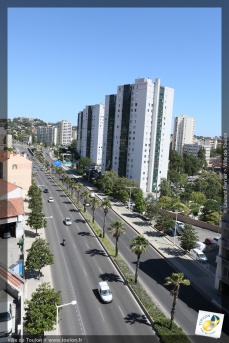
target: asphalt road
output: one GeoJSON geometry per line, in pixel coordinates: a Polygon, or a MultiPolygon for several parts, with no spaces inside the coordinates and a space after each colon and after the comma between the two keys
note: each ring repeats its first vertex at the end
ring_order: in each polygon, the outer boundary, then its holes
{"type": "MultiPolygon", "coordinates": [[[[169,276],[176,271],[167,260],[163,259],[152,246],[149,246],[147,253],[142,254],[139,271],[139,278],[146,288],[152,295],[155,301],[169,317],[172,304],[172,298],[170,294],[171,288],[165,287],[164,284],[165,277],[169,276]]],[[[175,318],[176,323],[190,336],[193,342],[202,342],[204,339],[194,335],[198,313],[199,309],[218,313],[220,310],[206,299],[192,286],[181,286],[181,289],[177,303],[175,318]]],[[[119,239],[119,251],[127,262],[130,268],[135,272],[136,261],[136,257],[129,248],[131,240],[136,236],[136,232],[125,222],[126,234],[119,239]]],[[[106,227],[109,227],[112,220],[120,220],[122,219],[112,211],[110,209],[107,215],[106,227]]],[[[102,209],[98,208],[95,212],[95,220],[102,228],[104,215],[102,209]]],[[[116,241],[107,232],[107,236],[114,242],[116,241]]],[[[222,335],[222,340],[228,341],[228,337],[222,335]]],[[[225,331],[229,329],[228,325],[224,324],[225,331]]],[[[87,211],[92,214],[90,207],[87,207],[87,211]]]]}
{"type": "MultiPolygon", "coordinates": [[[[170,296],[169,289],[164,286],[164,280],[166,276],[170,276],[175,270],[151,247],[149,247],[148,252],[142,255],[139,273],[139,278],[152,295],[161,308],[169,315],[172,303],[172,297],[170,296]]],[[[219,309],[209,302],[191,286],[187,287],[183,286],[181,290],[177,304],[175,319],[178,325],[182,327],[187,334],[194,335],[197,316],[199,309],[218,313],[219,309]]],[[[127,232],[119,241],[119,249],[131,268],[135,270],[136,257],[129,248],[131,239],[137,234],[126,223],[127,232]]],[[[97,209],[95,213],[95,219],[102,227],[103,219],[103,214],[102,209],[97,209]]],[[[107,217],[107,228],[113,219],[120,219],[113,211],[109,211],[107,217]]],[[[80,277],[80,281],[75,281],[77,286],[74,290],[81,285],[83,278],[82,267],[78,270],[77,266],[77,273],[80,277]]],[[[189,336],[193,342],[204,342],[203,337],[195,336],[189,336]]],[[[219,341],[225,342],[229,339],[223,333],[219,341]]],[[[77,253],[77,257],[75,261],[85,263],[85,255],[82,261],[77,253]]],[[[84,230],[86,226],[85,224],[77,224],[77,228],[84,230]]],[[[74,255],[74,250],[81,249],[81,244],[70,252],[74,255]]],[[[80,234],[80,236],[89,238],[89,235],[86,230],[86,234],[80,234]]],[[[97,314],[97,318],[102,315],[98,309],[97,314]]],[[[63,261],[61,261],[61,257],[59,257],[59,263],[63,265],[63,261]]],[[[80,309],[80,314],[84,315],[84,310],[80,309]]],[[[115,287],[118,283],[119,287],[121,282],[115,282],[115,287]]],[[[120,310],[121,309],[117,308],[116,317],[120,310]]],[[[228,324],[225,323],[223,327],[228,328],[228,324]]],[[[58,273],[59,267],[55,262],[55,268],[58,266],[58,273]]],[[[64,226],[60,221],[59,226],[64,226]]],[[[57,247],[58,239],[54,246],[57,247]]],[[[84,291],[85,286],[84,283],[82,291],[84,291]]],[[[54,274],[54,280],[56,277],[57,273],[54,274]]],[[[61,207],[62,213],[65,210],[61,207]]],[[[94,266],[93,271],[98,267],[94,266]]],[[[72,300],[68,298],[67,302],[72,300]]],[[[89,319],[86,315],[86,321],[89,319]]],[[[87,275],[87,271],[84,267],[85,271],[87,275]]],[[[96,250],[101,250],[101,247],[96,250]]],[[[63,281],[63,286],[66,284],[63,281]]],[[[101,334],[100,329],[98,334],[101,334]]],[[[114,292],[112,284],[112,291],[114,292]]],[[[61,230],[57,231],[61,233],[61,230]]],[[[53,238],[49,238],[53,241],[53,238]]],[[[89,251],[91,248],[89,245],[89,251]]],[[[75,266],[78,264],[75,262],[75,266]]],[[[63,214],[62,221],[64,216],[63,214]]],[[[74,297],[78,301],[79,300],[74,297]]]]}
{"type": "Polygon", "coordinates": [[[43,193],[44,205],[44,212],[47,217],[53,216],[47,219],[46,237],[50,245],[50,250],[54,253],[55,261],[54,265],[51,267],[54,285],[56,290],[61,290],[64,304],[76,300],[78,304],[64,307],[61,311],[60,315],[63,319],[60,324],[60,334],[65,335],[150,335],[155,335],[151,325],[128,289],[123,283],[121,278],[90,229],[87,224],[81,223],[75,223],[75,220],[81,218],[79,214],[60,188],[48,177],[45,172],[39,170],[36,180],[39,185],[43,185],[40,189],[49,188],[49,193],[43,193]],[[103,304],[100,300],[97,290],[97,286],[98,282],[106,278],[113,293],[113,302],[109,304],[103,304]],[[65,217],[71,217],[74,223],[70,226],[65,226],[63,222],[65,217]],[[54,197],[54,203],[48,203],[49,196],[54,197]],[[61,243],[64,237],[67,240],[65,248],[61,243]]]}

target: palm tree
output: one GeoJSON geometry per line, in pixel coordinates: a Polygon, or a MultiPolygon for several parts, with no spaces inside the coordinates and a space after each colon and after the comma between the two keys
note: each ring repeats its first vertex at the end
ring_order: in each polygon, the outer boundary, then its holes
{"type": "Polygon", "coordinates": [[[125,234],[126,230],[126,229],[123,222],[121,221],[115,220],[111,222],[111,227],[107,229],[112,235],[116,240],[115,251],[115,257],[119,256],[118,255],[118,241],[120,236],[125,234]]]}
{"type": "Polygon", "coordinates": [[[86,212],[86,205],[89,201],[90,192],[87,190],[86,190],[82,192],[80,196],[82,199],[83,197],[84,212],[86,212]]]}
{"type": "Polygon", "coordinates": [[[73,197],[73,193],[75,182],[73,178],[70,178],[69,183],[69,185],[71,189],[71,194],[73,197]]]}
{"type": "Polygon", "coordinates": [[[110,209],[112,208],[111,203],[109,199],[110,198],[106,198],[102,201],[101,206],[103,208],[104,212],[104,216],[103,231],[103,239],[105,236],[105,228],[106,220],[106,216],[110,207],[110,209]]]}
{"type": "Polygon", "coordinates": [[[77,198],[79,202],[79,200],[80,192],[83,186],[83,184],[79,182],[76,183],[76,188],[75,188],[78,195],[78,197],[77,198]]]}
{"type": "Polygon", "coordinates": [[[97,207],[98,208],[99,208],[101,203],[98,199],[94,198],[90,200],[91,207],[93,214],[93,224],[94,222],[94,213],[97,207]]]}
{"type": "Polygon", "coordinates": [[[177,300],[181,284],[188,285],[190,285],[190,280],[188,279],[184,279],[184,274],[182,273],[172,273],[171,277],[167,277],[166,276],[164,285],[170,285],[170,284],[174,285],[174,287],[172,291],[170,292],[173,297],[174,297],[171,311],[171,315],[170,326],[169,328],[171,331],[174,318],[175,313],[176,301],[177,300]]]}
{"type": "Polygon", "coordinates": [[[130,247],[132,252],[133,252],[137,255],[137,259],[135,277],[135,284],[137,283],[138,273],[140,262],[140,258],[142,253],[147,251],[147,246],[149,243],[149,242],[144,236],[140,235],[138,235],[132,239],[130,247]]]}

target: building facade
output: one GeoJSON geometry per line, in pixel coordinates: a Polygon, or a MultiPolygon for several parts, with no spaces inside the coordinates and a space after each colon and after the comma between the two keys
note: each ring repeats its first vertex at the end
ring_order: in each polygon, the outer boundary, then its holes
{"type": "Polygon", "coordinates": [[[57,143],[57,127],[47,125],[49,126],[38,126],[37,129],[37,141],[44,144],[52,145],[56,145],[57,143]]]}
{"type": "Polygon", "coordinates": [[[161,178],[167,178],[169,151],[169,146],[172,115],[174,92],[173,88],[165,87],[160,85],[160,79],[156,79],[154,83],[149,79],[141,78],[135,80],[135,84],[130,84],[118,86],[117,91],[117,95],[112,95],[106,96],[105,107],[102,171],[112,169],[120,175],[136,181],[144,192],[155,192],[161,181],[161,178]]]}
{"type": "Polygon", "coordinates": [[[23,196],[25,196],[29,189],[31,185],[32,181],[32,161],[27,159],[26,155],[22,155],[13,153],[6,151],[0,150],[0,179],[10,182],[15,185],[22,188],[23,196]]]}
{"type": "Polygon", "coordinates": [[[77,151],[81,157],[86,157],[90,158],[93,163],[97,165],[101,165],[102,161],[102,150],[103,138],[104,116],[104,104],[97,104],[90,106],[86,106],[84,110],[78,113],[78,121],[77,144],[77,151]]]}
{"type": "Polygon", "coordinates": [[[194,134],[195,122],[194,118],[189,117],[185,115],[181,115],[180,117],[176,117],[174,121],[174,127],[173,136],[172,149],[176,151],[181,155],[183,154],[183,146],[186,144],[193,144],[194,134]]]}
{"type": "Polygon", "coordinates": [[[69,122],[65,120],[63,120],[57,123],[57,143],[55,143],[59,145],[63,145],[65,146],[71,144],[72,138],[72,124],[69,122]]]}
{"type": "Polygon", "coordinates": [[[205,142],[200,141],[200,142],[192,144],[184,144],[183,149],[183,153],[186,152],[189,154],[191,154],[197,157],[198,155],[199,150],[202,146],[205,150],[205,158],[208,165],[210,162],[210,148],[211,150],[210,142],[204,141],[205,142]]]}

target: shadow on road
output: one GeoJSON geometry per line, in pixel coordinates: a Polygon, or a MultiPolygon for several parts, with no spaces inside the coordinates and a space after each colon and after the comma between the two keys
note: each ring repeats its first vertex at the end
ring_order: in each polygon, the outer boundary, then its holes
{"type": "Polygon", "coordinates": [[[92,257],[96,255],[105,256],[103,257],[108,257],[104,251],[102,250],[95,249],[91,249],[87,251],[84,253],[91,255],[92,257]]]}
{"type": "Polygon", "coordinates": [[[104,274],[100,274],[99,277],[103,280],[101,281],[114,282],[119,282],[123,283],[123,282],[120,278],[120,276],[113,273],[102,273],[104,274]]]}
{"type": "Polygon", "coordinates": [[[148,321],[145,315],[143,315],[136,313],[131,313],[129,314],[125,317],[124,318],[125,322],[130,324],[131,325],[135,324],[136,322],[147,325],[147,326],[151,326],[151,325],[148,321]]]}
{"type": "Polygon", "coordinates": [[[182,250],[180,251],[171,247],[164,247],[166,248],[160,247],[159,250],[160,250],[171,256],[177,257],[179,256],[183,256],[184,254],[184,252],[182,250]]]}
{"type": "Polygon", "coordinates": [[[94,237],[96,236],[92,236],[90,232],[79,232],[78,235],[84,236],[88,236],[87,237],[89,236],[94,237]]]}

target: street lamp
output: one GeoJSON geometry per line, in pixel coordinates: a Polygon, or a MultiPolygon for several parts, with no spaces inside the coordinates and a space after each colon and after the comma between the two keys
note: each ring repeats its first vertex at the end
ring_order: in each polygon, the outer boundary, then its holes
{"type": "Polygon", "coordinates": [[[176,232],[177,226],[177,219],[178,213],[183,213],[181,212],[174,212],[176,213],[175,226],[174,239],[173,245],[175,245],[176,232]]]}
{"type": "Polygon", "coordinates": [[[77,304],[76,300],[73,300],[72,302],[65,304],[60,305],[56,305],[56,335],[58,335],[58,308],[63,307],[69,305],[75,305],[77,304]]]}
{"type": "Polygon", "coordinates": [[[130,209],[131,193],[131,189],[133,188],[137,188],[138,187],[131,186],[127,186],[125,187],[130,189],[129,201],[128,208],[130,209]]]}

